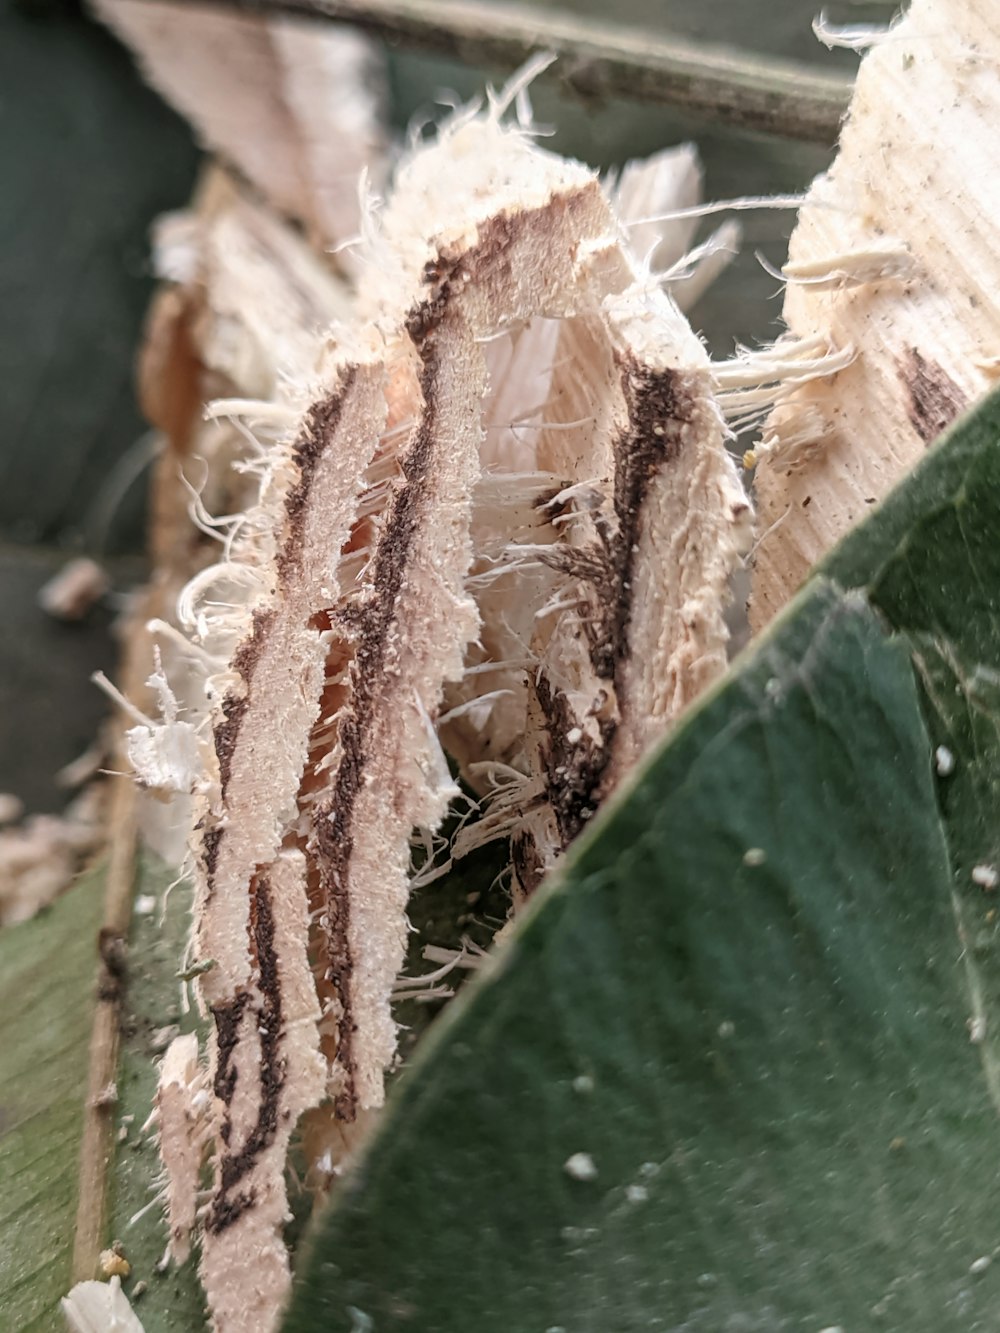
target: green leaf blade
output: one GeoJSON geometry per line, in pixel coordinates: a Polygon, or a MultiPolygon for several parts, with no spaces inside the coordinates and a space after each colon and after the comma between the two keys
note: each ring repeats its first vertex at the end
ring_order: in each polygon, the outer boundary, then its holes
{"type": "Polygon", "coordinates": [[[58,1301],[69,1288],[78,1185],[77,1172],[83,1117],[82,1089],[86,1088],[90,1033],[93,1019],[97,935],[101,918],[103,871],[95,870],[40,917],[0,932],[0,1004],[7,1036],[0,1044],[0,1310],[4,1327],[20,1330],[62,1330],[58,1301]]]}
{"type": "Polygon", "coordinates": [[[932,750],[905,641],[893,638],[861,598],[819,581],[731,680],[689,718],[573,856],[563,879],[544,894],[485,980],[444,1021],[417,1058],[368,1156],[314,1235],[285,1329],[480,1330],[786,1329],[831,1327],[988,1328],[995,1296],[969,1269],[991,1247],[994,1111],[966,1025],[969,1003],[951,900],[951,873],[931,772],[932,750]],[[594,1160],[596,1179],[575,1180],[564,1165],[580,1152],[594,1160]]]}
{"type": "Polygon", "coordinates": [[[190,928],[192,885],[147,851],[138,860],[135,897],[151,910],[133,913],[129,934],[128,983],[124,991],[114,1161],[111,1167],[108,1240],[120,1240],[132,1268],[124,1290],[133,1297],[140,1282],[143,1290],[134,1307],[146,1333],[197,1333],[206,1326],[203,1296],[197,1274],[197,1258],[194,1254],[183,1266],[162,1265],[169,1238],[161,1189],[163,1182],[155,1126],[148,1123],[154,1104],[160,1059],[170,1039],[181,1032],[198,1031],[198,1015],[192,1001],[184,1010],[181,983],[177,978],[190,928]]]}

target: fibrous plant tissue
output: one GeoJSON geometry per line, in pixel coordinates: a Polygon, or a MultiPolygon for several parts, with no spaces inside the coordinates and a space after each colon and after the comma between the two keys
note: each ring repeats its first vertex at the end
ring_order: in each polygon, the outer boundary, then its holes
{"type": "MultiPolygon", "coordinates": [[[[791,469],[814,454],[799,398],[855,363],[857,347],[820,326],[803,327],[770,348],[714,365],[682,312],[738,239],[732,223],[691,249],[699,176],[693,149],[670,149],[609,179],[538,147],[527,104],[529,69],[485,105],[458,109],[398,159],[383,201],[361,191],[346,271],[220,168],[212,170],[193,212],[164,221],[157,242],[164,287],[151,320],[143,371],[146,408],[170,441],[173,472],[161,475],[147,634],[157,707],[133,718],[126,746],[139,781],[169,799],[148,822],[149,840],[183,861],[197,891],[187,967],[208,1025],[207,1049],[182,1036],[164,1057],[156,1105],[173,1257],[182,1261],[196,1238],[211,1318],[216,1329],[274,1329],[289,1288],[286,1173],[291,1136],[298,1134],[312,1181],[327,1183],[380,1106],[397,1047],[392,995],[404,960],[410,888],[486,841],[506,840],[514,915],[638,760],[725,666],[730,579],[750,546],[752,513],[730,449],[733,428],[770,422],[758,457],[791,469]],[[450,842],[438,832],[458,801],[467,811],[450,842]],[[197,1201],[204,1160],[212,1169],[209,1198],[197,1201]]],[[[837,290],[905,276],[906,246],[848,247],[819,269],[803,258],[787,278],[837,290]]],[[[350,240],[313,188],[291,211],[328,242],[350,240]]],[[[169,60],[156,77],[170,92],[169,60]]]]}

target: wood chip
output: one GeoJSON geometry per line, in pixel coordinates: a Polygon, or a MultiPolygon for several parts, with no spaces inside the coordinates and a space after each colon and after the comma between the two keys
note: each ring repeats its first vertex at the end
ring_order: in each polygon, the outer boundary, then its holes
{"type": "Polygon", "coordinates": [[[993,147],[1000,97],[995,71],[1000,55],[1000,21],[991,0],[918,0],[862,61],[837,157],[829,172],[815,180],[790,241],[784,317],[798,339],[818,337],[833,348],[853,350],[853,360],[833,376],[787,387],[765,431],[768,446],[759,456],[756,485],[762,536],[755,560],[751,620],[758,629],[788,600],[815,562],[903,476],[958,414],[988,391],[1000,349],[1000,288],[995,220],[1000,202],[1000,182],[993,147]]]}

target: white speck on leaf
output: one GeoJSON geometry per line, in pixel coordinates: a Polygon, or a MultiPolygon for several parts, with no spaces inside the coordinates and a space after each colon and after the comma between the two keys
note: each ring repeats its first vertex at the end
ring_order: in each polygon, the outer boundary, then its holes
{"type": "Polygon", "coordinates": [[[590,1075],[582,1074],[574,1078],[572,1084],[573,1091],[582,1095],[590,1094],[594,1090],[595,1084],[594,1080],[590,1075]]]}
{"type": "Polygon", "coordinates": [[[645,1186],[632,1184],[626,1187],[625,1194],[628,1202],[634,1204],[645,1202],[648,1198],[648,1191],[645,1186]]]}
{"type": "Polygon", "coordinates": [[[934,754],[936,770],[939,776],[946,777],[953,773],[955,766],[955,758],[953,752],[947,747],[943,745],[937,747],[934,754]]]}
{"type": "Polygon", "coordinates": [[[972,868],[971,878],[974,883],[986,890],[990,891],[996,888],[1000,879],[996,867],[990,864],[978,864],[972,868]]]}
{"type": "Polygon", "coordinates": [[[970,1274],[979,1275],[985,1272],[990,1266],[992,1261],[990,1255],[983,1255],[974,1260],[969,1269],[970,1274]]]}
{"type": "Polygon", "coordinates": [[[750,867],[758,867],[762,865],[766,862],[766,853],[763,848],[755,847],[751,847],[743,854],[743,865],[750,867]]]}
{"type": "Polygon", "coordinates": [[[987,1028],[986,1018],[982,1015],[978,1015],[968,1020],[968,1025],[970,1036],[970,1041],[975,1044],[980,1044],[985,1040],[987,1028]]]}
{"type": "Polygon", "coordinates": [[[591,1181],[597,1178],[598,1170],[593,1158],[588,1152],[578,1152],[571,1155],[564,1164],[564,1170],[571,1178],[581,1181],[591,1181]]]}

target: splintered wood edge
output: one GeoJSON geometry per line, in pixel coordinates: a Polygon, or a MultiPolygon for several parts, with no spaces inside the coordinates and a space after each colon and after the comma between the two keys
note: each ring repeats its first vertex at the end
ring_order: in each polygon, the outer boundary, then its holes
{"type": "Polygon", "coordinates": [[[977,51],[975,68],[992,74],[1000,42],[996,7],[979,0],[914,0],[889,41],[875,44],[861,63],[854,100],[835,160],[811,185],[790,238],[783,309],[787,346],[827,348],[831,373],[791,378],[776,394],[761,442],[747,454],[757,466],[754,489],[760,520],[749,603],[750,630],[759,632],[802,585],[817,562],[909,473],[936,438],[969,406],[984,397],[1000,370],[1000,306],[996,294],[996,207],[1000,197],[1000,175],[991,156],[991,130],[1000,101],[994,79],[969,92],[969,51],[977,51]]]}

